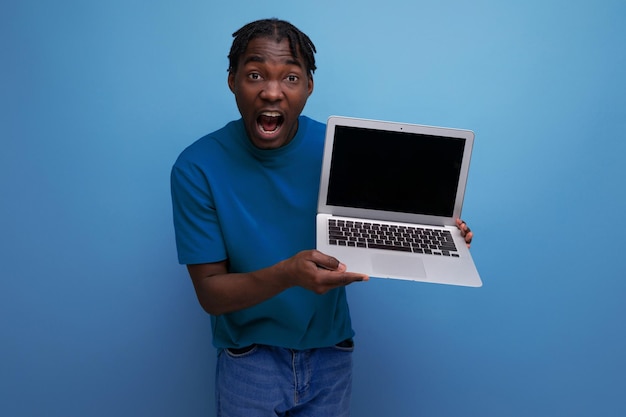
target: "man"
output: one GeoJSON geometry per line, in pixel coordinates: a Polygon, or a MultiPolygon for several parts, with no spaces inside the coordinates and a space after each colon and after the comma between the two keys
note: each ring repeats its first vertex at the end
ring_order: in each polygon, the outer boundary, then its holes
{"type": "MultiPolygon", "coordinates": [[[[289,23],[274,18],[249,23],[235,33],[229,57],[228,85],[235,97],[241,118],[198,140],[181,153],[172,170],[172,196],[179,262],[186,264],[200,304],[211,315],[214,344],[218,350],[216,377],[217,416],[349,416],[353,336],[345,289],[345,285],[369,279],[366,275],[347,271],[346,266],[336,259],[312,249],[315,245],[315,220],[325,125],[300,115],[314,87],[315,48],[309,37],[289,23]]],[[[469,244],[472,232],[460,223],[469,244]]]]}

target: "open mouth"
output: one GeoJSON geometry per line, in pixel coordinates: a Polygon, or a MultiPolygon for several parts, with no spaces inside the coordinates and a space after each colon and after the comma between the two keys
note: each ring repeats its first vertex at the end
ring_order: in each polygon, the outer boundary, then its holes
{"type": "Polygon", "coordinates": [[[262,132],[271,134],[279,130],[283,123],[284,117],[280,113],[274,112],[267,112],[260,115],[257,119],[257,124],[262,132]]]}

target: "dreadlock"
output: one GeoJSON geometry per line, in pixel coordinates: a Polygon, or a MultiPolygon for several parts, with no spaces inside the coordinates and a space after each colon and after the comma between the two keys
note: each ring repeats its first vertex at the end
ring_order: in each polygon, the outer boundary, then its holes
{"type": "Polygon", "coordinates": [[[228,56],[229,62],[228,72],[233,73],[237,70],[239,59],[244,53],[250,41],[256,38],[263,37],[275,38],[279,42],[286,38],[288,40],[291,52],[294,57],[298,58],[298,50],[300,51],[310,77],[316,69],[314,54],[316,50],[314,45],[308,36],[290,23],[276,18],[258,20],[247,24],[233,34],[234,39],[228,56]]]}

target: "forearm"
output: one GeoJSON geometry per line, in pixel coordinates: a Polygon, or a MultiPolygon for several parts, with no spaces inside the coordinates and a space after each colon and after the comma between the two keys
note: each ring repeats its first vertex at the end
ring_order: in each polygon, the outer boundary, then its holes
{"type": "Polygon", "coordinates": [[[188,267],[196,292],[199,301],[204,310],[213,315],[219,315],[247,308],[260,303],[278,294],[291,286],[289,280],[280,264],[249,273],[228,273],[225,267],[216,269],[214,265],[200,265],[188,267]]]}
{"type": "Polygon", "coordinates": [[[252,272],[242,273],[229,273],[227,261],[196,265],[188,265],[188,269],[194,285],[198,299],[204,310],[213,315],[219,315],[247,308],[260,303],[272,297],[293,286],[299,286],[319,294],[323,294],[335,288],[344,286],[356,281],[363,281],[368,279],[367,275],[347,271],[346,266],[334,258],[315,250],[306,250],[299,253],[272,266],[252,272]]]}

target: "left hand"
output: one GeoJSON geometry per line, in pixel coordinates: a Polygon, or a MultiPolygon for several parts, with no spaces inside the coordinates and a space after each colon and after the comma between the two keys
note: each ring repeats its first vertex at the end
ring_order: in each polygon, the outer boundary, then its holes
{"type": "Polygon", "coordinates": [[[466,223],[466,222],[460,219],[457,219],[456,222],[457,226],[461,232],[461,233],[465,240],[467,246],[469,249],[473,238],[473,233],[466,223]]]}

